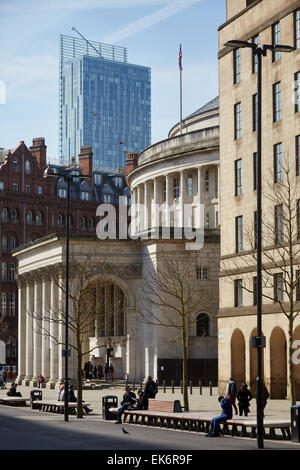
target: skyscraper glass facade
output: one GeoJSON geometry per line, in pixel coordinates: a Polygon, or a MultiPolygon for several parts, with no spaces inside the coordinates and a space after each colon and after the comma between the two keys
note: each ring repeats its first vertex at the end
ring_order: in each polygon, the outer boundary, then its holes
{"type": "Polygon", "coordinates": [[[99,54],[83,40],[61,36],[60,61],[60,121],[59,125],[60,141],[60,147],[59,151],[62,162],[68,162],[79,154],[81,146],[91,145],[94,156],[94,168],[110,170],[125,166],[124,150],[138,152],[151,145],[151,73],[150,68],[127,63],[127,54],[126,49],[92,42],[101,53],[99,54]],[[124,146],[120,146],[120,142],[124,142],[124,146]]]}

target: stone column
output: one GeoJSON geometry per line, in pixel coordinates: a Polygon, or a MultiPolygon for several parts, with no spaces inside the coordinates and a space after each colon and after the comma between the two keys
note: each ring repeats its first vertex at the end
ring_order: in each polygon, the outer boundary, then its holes
{"type": "MultiPolygon", "coordinates": [[[[58,337],[59,341],[58,350],[58,384],[65,380],[65,359],[62,355],[62,351],[65,350],[65,280],[61,272],[59,280],[58,295],[58,303],[59,301],[58,310],[58,316],[59,320],[58,327],[58,337]]],[[[71,306],[69,301],[69,312],[71,306]]]]}
{"type": "Polygon", "coordinates": [[[149,186],[149,182],[145,182],[144,185],[144,203],[143,210],[144,214],[143,220],[144,230],[146,230],[146,231],[150,228],[149,225],[149,186]]]}
{"type": "Polygon", "coordinates": [[[134,236],[137,231],[137,206],[136,208],[137,200],[137,192],[136,188],[133,188],[131,192],[131,207],[130,211],[131,215],[131,225],[130,223],[131,231],[130,236],[134,236]]]}
{"type": "Polygon", "coordinates": [[[50,378],[49,382],[50,384],[50,388],[54,388],[58,379],[58,345],[56,340],[58,337],[58,322],[57,324],[58,316],[58,289],[57,282],[52,278],[50,286],[50,348],[50,378]]]}
{"type": "Polygon", "coordinates": [[[41,346],[42,342],[41,329],[41,293],[42,287],[40,279],[36,279],[34,283],[34,308],[33,331],[33,372],[32,385],[37,387],[38,379],[41,373],[41,346]]]}
{"type": "Polygon", "coordinates": [[[18,282],[18,374],[17,383],[21,385],[24,378],[25,378],[26,370],[26,288],[20,279],[18,282]]]}
{"type": "Polygon", "coordinates": [[[138,232],[142,230],[142,205],[141,207],[142,201],[142,188],[140,184],[137,188],[137,206],[138,204],[137,211],[137,230],[138,232]]]}
{"type": "Polygon", "coordinates": [[[197,179],[198,185],[197,189],[198,193],[198,202],[197,219],[197,223],[198,229],[200,226],[204,227],[205,209],[204,198],[203,179],[202,172],[202,168],[198,168],[197,173],[197,179]]]}
{"type": "Polygon", "coordinates": [[[169,174],[165,176],[166,188],[166,199],[165,204],[166,202],[165,223],[166,227],[170,227],[171,218],[170,217],[171,196],[170,178],[169,174]]]}
{"type": "Polygon", "coordinates": [[[27,282],[26,289],[26,364],[25,369],[26,367],[25,385],[29,385],[31,379],[33,374],[33,294],[34,296],[33,289],[33,284],[27,282]]]}
{"type": "Polygon", "coordinates": [[[217,168],[217,199],[218,201],[217,206],[218,216],[218,220],[216,221],[219,226],[221,221],[220,216],[220,166],[218,163],[217,168]]]}
{"type": "Polygon", "coordinates": [[[45,378],[47,382],[50,377],[50,336],[49,338],[50,330],[50,323],[49,319],[50,313],[50,282],[44,278],[42,284],[42,345],[42,374],[45,378]]]}
{"type": "Polygon", "coordinates": [[[185,174],[182,170],[180,173],[180,212],[179,227],[184,227],[184,213],[185,195],[185,190],[186,192],[185,183],[185,174]]]}
{"type": "Polygon", "coordinates": [[[154,206],[152,211],[151,209],[151,215],[152,227],[156,230],[159,228],[160,224],[160,219],[159,221],[160,214],[159,210],[160,200],[160,193],[159,195],[160,183],[158,179],[159,178],[155,178],[153,184],[153,200],[154,206]]]}

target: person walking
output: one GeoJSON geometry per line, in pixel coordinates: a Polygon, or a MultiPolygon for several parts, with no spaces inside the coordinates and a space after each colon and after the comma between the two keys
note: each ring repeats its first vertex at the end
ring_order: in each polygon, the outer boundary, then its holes
{"type": "Polygon", "coordinates": [[[111,364],[110,366],[109,369],[109,377],[111,381],[113,381],[114,373],[114,368],[111,364]]]}
{"type": "Polygon", "coordinates": [[[220,415],[211,419],[211,428],[210,432],[205,436],[208,437],[219,437],[220,429],[220,423],[223,423],[232,418],[232,403],[229,397],[225,397],[221,395],[221,396],[218,397],[218,400],[222,409],[222,411],[220,415]]]}
{"type": "Polygon", "coordinates": [[[226,396],[228,396],[230,398],[232,405],[235,410],[235,413],[237,416],[238,412],[236,404],[236,398],[238,390],[237,386],[233,378],[230,378],[230,379],[227,385],[226,392],[226,396]]]}
{"type": "Polygon", "coordinates": [[[245,416],[248,416],[248,414],[250,410],[250,402],[252,398],[252,396],[251,392],[248,388],[247,384],[243,383],[241,387],[238,391],[237,396],[239,412],[239,416],[243,416],[243,412],[245,416]]]}
{"type": "Polygon", "coordinates": [[[38,388],[42,387],[42,385],[45,381],[45,379],[41,374],[38,381],[38,388]]]}
{"type": "MultiPolygon", "coordinates": [[[[263,387],[262,402],[263,417],[265,416],[264,414],[264,410],[267,404],[267,401],[270,396],[270,395],[266,386],[265,385],[264,380],[262,386],[263,387]]],[[[256,389],[255,397],[257,398],[257,391],[256,389]]]]}
{"type": "Polygon", "coordinates": [[[109,378],[109,365],[106,363],[104,371],[105,377],[105,381],[108,382],[109,378]]]}
{"type": "Polygon", "coordinates": [[[99,363],[97,368],[98,378],[101,379],[102,379],[103,374],[103,370],[101,364],[99,363]]]}
{"type": "Polygon", "coordinates": [[[64,393],[65,385],[63,384],[62,383],[59,387],[57,395],[57,400],[59,401],[63,401],[64,399],[64,393]]]}

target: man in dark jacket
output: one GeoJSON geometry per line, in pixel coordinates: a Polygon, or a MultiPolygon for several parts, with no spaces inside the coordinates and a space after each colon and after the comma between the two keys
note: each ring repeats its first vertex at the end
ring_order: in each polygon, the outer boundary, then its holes
{"type": "Polygon", "coordinates": [[[210,433],[207,434],[206,437],[217,437],[219,436],[220,428],[220,423],[232,418],[232,405],[231,401],[229,397],[224,398],[224,396],[219,396],[218,400],[220,403],[222,410],[221,414],[219,416],[212,418],[211,423],[211,429],[210,433]]]}
{"type": "Polygon", "coordinates": [[[130,386],[126,386],[125,388],[125,392],[123,396],[123,400],[121,402],[121,407],[118,409],[117,414],[117,420],[114,424],[120,424],[121,422],[121,417],[124,411],[130,407],[135,405],[137,400],[136,401],[136,396],[134,392],[132,392],[130,386]]]}
{"type": "Polygon", "coordinates": [[[245,416],[248,416],[250,405],[250,400],[252,399],[252,395],[246,383],[243,383],[241,389],[238,391],[237,396],[239,411],[239,415],[242,416],[244,411],[245,416]]]}
{"type": "Polygon", "coordinates": [[[157,385],[153,380],[151,376],[148,376],[147,381],[144,388],[144,392],[145,408],[143,409],[148,409],[148,399],[150,398],[155,399],[155,397],[158,391],[157,386],[157,385]]]}

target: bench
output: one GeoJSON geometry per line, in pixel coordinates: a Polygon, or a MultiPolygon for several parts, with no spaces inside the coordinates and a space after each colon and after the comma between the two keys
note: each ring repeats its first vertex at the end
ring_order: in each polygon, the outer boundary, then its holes
{"type": "Polygon", "coordinates": [[[6,397],[1,397],[0,399],[0,403],[1,405],[16,406],[27,406],[26,403],[26,402],[30,402],[30,400],[31,399],[22,397],[16,396],[10,396],[6,397]]]}
{"type": "MultiPolygon", "coordinates": [[[[36,400],[35,399],[34,404],[38,407],[39,411],[56,413],[63,414],[65,406],[64,401],[50,401],[40,400],[36,400]]],[[[78,403],[74,402],[69,402],[68,405],[68,409],[70,414],[76,414],[76,410],[78,406],[78,403]]],[[[90,403],[83,402],[83,407],[90,406],[90,403]]]]}
{"type": "MultiPolygon", "coordinates": [[[[189,431],[209,433],[210,429],[211,419],[216,415],[211,415],[203,413],[201,417],[201,412],[174,412],[175,406],[174,401],[160,400],[149,400],[149,405],[148,410],[129,409],[124,411],[124,423],[128,420],[129,424],[141,424],[149,426],[156,426],[189,431]]],[[[256,420],[251,417],[235,418],[228,420],[220,425],[222,435],[228,434],[233,436],[248,437],[256,437],[256,420]]],[[[291,439],[291,435],[290,431],[291,425],[290,421],[284,420],[278,420],[264,419],[264,433],[266,438],[273,439],[280,439],[276,433],[276,429],[280,430],[283,439],[291,439]]],[[[110,412],[117,412],[117,408],[110,408],[110,412]]]]}

